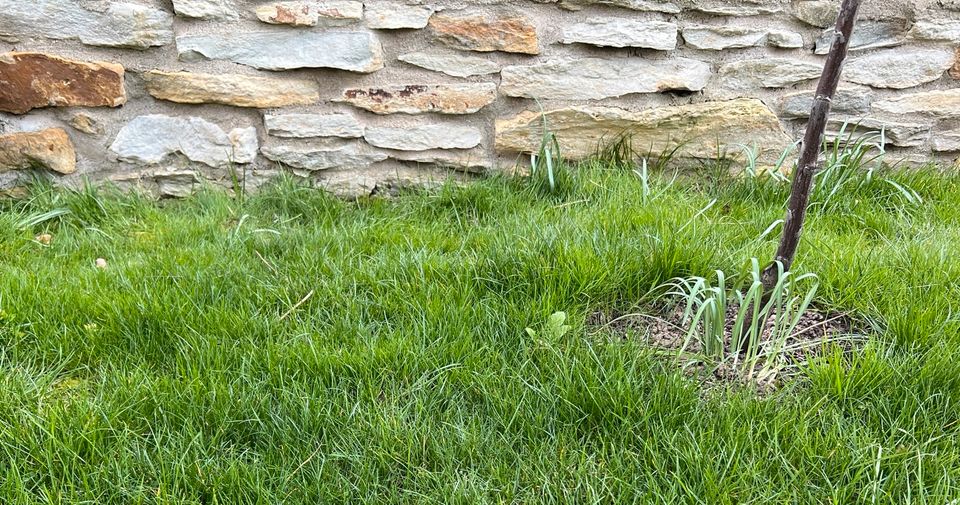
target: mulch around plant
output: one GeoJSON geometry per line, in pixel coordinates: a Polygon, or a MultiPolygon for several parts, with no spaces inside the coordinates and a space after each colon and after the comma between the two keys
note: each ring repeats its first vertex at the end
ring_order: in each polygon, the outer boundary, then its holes
{"type": "MultiPolygon", "coordinates": [[[[732,330],[735,321],[737,308],[729,307],[727,313],[725,332],[725,359],[718,363],[703,357],[700,343],[695,337],[684,347],[688,329],[682,323],[682,309],[656,309],[626,313],[595,311],[588,317],[587,327],[590,334],[604,334],[621,341],[640,340],[658,355],[668,359],[674,359],[687,375],[694,376],[708,386],[731,385],[748,385],[756,388],[758,392],[765,393],[777,389],[798,372],[803,364],[831,349],[838,347],[847,353],[860,345],[864,339],[851,318],[841,313],[809,310],[802,315],[796,329],[787,339],[783,351],[778,353],[774,362],[776,366],[770,371],[759,364],[751,371],[741,363],[734,364],[734,353],[731,352],[732,330]]],[[[770,337],[775,323],[771,317],[760,336],[760,353],[769,352],[772,346],[770,337]]]]}

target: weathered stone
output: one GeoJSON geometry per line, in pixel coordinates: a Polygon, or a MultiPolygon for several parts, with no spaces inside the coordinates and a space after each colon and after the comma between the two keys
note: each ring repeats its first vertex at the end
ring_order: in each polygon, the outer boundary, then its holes
{"type": "Polygon", "coordinates": [[[381,0],[374,2],[367,2],[366,7],[365,18],[367,27],[373,29],[420,29],[426,27],[431,16],[434,12],[432,8],[426,6],[412,5],[395,2],[381,0]]]}
{"type": "Polygon", "coordinates": [[[294,144],[270,144],[262,146],[261,153],[267,158],[287,166],[311,171],[333,169],[352,169],[363,168],[388,158],[386,154],[364,148],[355,141],[345,142],[327,142],[313,141],[294,144]]]}
{"type": "Polygon", "coordinates": [[[652,1],[644,0],[560,0],[560,5],[565,8],[572,10],[579,10],[588,5],[609,5],[631,9],[639,11],[660,12],[671,14],[677,14],[682,11],[681,7],[675,3],[671,2],[652,1]]]}
{"type": "Polygon", "coordinates": [[[390,114],[397,113],[416,114],[430,112],[446,114],[465,114],[474,113],[496,100],[496,85],[492,83],[409,85],[362,89],[346,89],[339,100],[378,114],[390,114]]]}
{"type": "Polygon", "coordinates": [[[501,68],[498,63],[479,57],[460,54],[439,54],[420,52],[399,55],[399,60],[419,67],[457,77],[464,77],[490,74],[499,72],[501,68]]]}
{"type": "Polygon", "coordinates": [[[955,43],[960,43],[960,20],[944,19],[931,19],[916,22],[908,34],[913,38],[922,40],[945,41],[955,43]]]}
{"type": "Polygon", "coordinates": [[[43,169],[65,174],[76,172],[76,154],[72,143],[66,132],[58,127],[34,132],[22,132],[0,135],[0,173],[12,170],[43,169]]]}
{"type": "Polygon", "coordinates": [[[767,31],[760,29],[732,26],[691,25],[683,28],[682,34],[685,44],[696,49],[717,50],[762,46],[767,40],[767,31]]]}
{"type": "Polygon", "coordinates": [[[676,90],[699,91],[705,87],[711,76],[710,66],[703,62],[682,58],[655,60],[632,58],[613,59],[582,58],[557,60],[529,66],[511,66],[502,68],[500,92],[508,96],[547,99],[566,99],[570,100],[599,99],[637,93],[652,93],[676,90]]]}
{"type": "Polygon", "coordinates": [[[363,16],[363,4],[358,1],[343,0],[323,1],[312,0],[314,1],[282,1],[258,6],[255,11],[257,18],[264,23],[297,26],[340,26],[358,22],[363,16]]]}
{"type": "Polygon", "coordinates": [[[956,80],[960,80],[960,48],[958,48],[955,53],[955,58],[954,63],[948,71],[948,75],[952,78],[956,80]]]}
{"type": "MultiPolygon", "coordinates": [[[[872,100],[872,94],[868,88],[858,87],[841,87],[837,91],[831,103],[831,113],[855,115],[869,113],[872,100]]],[[[782,99],[781,104],[782,116],[788,118],[805,118],[809,117],[815,95],[815,91],[804,91],[785,95],[782,99]]]]}
{"type": "Polygon", "coordinates": [[[544,137],[543,124],[547,123],[550,132],[556,135],[563,157],[570,159],[582,159],[593,155],[602,143],[627,135],[637,152],[650,152],[657,153],[676,150],[675,156],[681,159],[712,159],[728,145],[732,151],[738,151],[737,145],[757,145],[760,149],[760,161],[774,163],[791,142],[790,137],[783,131],[776,115],[757,99],[738,99],[736,100],[663,107],[634,112],[612,107],[579,106],[548,111],[544,114],[538,111],[523,112],[514,118],[496,121],[496,147],[501,153],[537,152],[544,137]]]}
{"type": "MultiPolygon", "coordinates": [[[[857,23],[851,36],[848,49],[854,51],[898,46],[903,44],[906,39],[906,26],[904,20],[894,21],[876,21],[864,20],[857,23]]],[[[834,39],[834,29],[830,28],[824,31],[815,43],[815,54],[824,55],[828,53],[834,39]]]]}
{"type": "Polygon", "coordinates": [[[252,162],[256,156],[258,145],[255,127],[233,129],[228,133],[218,126],[197,117],[173,117],[162,115],[138,116],[123,127],[109,149],[118,155],[121,161],[148,164],[157,164],[162,162],[167,156],[178,152],[184,155],[187,159],[217,168],[226,168],[234,164],[243,164],[252,162]]]}
{"type": "Polygon", "coordinates": [[[42,37],[50,39],[76,39],[87,45],[114,47],[125,47],[141,49],[168,44],[173,41],[172,16],[162,10],[132,3],[111,2],[102,13],[85,9],[78,0],[0,0],[0,37],[15,40],[19,37],[42,37]]]}
{"type": "Polygon", "coordinates": [[[177,37],[177,45],[181,59],[188,61],[207,59],[227,60],[261,69],[280,70],[303,68],[330,68],[365,73],[370,73],[383,68],[383,57],[381,45],[370,32],[330,32],[292,31],[288,32],[258,32],[221,35],[198,35],[177,37]]]}
{"type": "Polygon", "coordinates": [[[453,48],[483,52],[497,51],[527,54],[539,54],[539,43],[536,28],[527,18],[517,17],[498,17],[470,16],[458,17],[436,14],[429,19],[429,25],[435,37],[441,42],[453,48]]]}
{"type": "Polygon", "coordinates": [[[354,116],[347,114],[313,114],[297,113],[277,115],[269,114],[264,115],[265,126],[268,134],[272,136],[292,138],[328,137],[355,138],[363,137],[364,128],[354,116]]]}
{"type": "Polygon", "coordinates": [[[623,18],[600,18],[572,24],[564,28],[562,43],[568,44],[579,43],[603,47],[632,47],[647,48],[659,50],[672,50],[676,48],[678,28],[676,24],[657,21],[641,21],[623,18]]]}
{"type": "Polygon", "coordinates": [[[445,150],[433,149],[422,151],[387,151],[388,156],[392,159],[410,162],[422,163],[472,172],[481,172],[494,168],[489,156],[480,149],[460,150],[445,150]]]}
{"type": "Polygon", "coordinates": [[[236,74],[207,74],[187,72],[167,72],[154,70],[143,74],[146,89],[149,94],[158,99],[181,103],[199,104],[204,103],[215,103],[242,107],[265,108],[312,104],[319,101],[319,88],[315,81],[274,77],[253,76],[236,74]]]}
{"type": "Polygon", "coordinates": [[[960,151],[960,129],[952,129],[948,130],[943,130],[935,133],[932,140],[932,146],[935,151],[942,152],[953,152],[960,151]]]}
{"type": "Polygon", "coordinates": [[[423,126],[395,127],[379,127],[367,128],[364,138],[368,143],[376,147],[405,151],[420,151],[432,149],[467,149],[478,146],[482,140],[482,133],[478,129],[466,126],[446,125],[425,125],[423,126]]]}
{"type": "Polygon", "coordinates": [[[157,185],[157,194],[162,197],[183,198],[191,196],[200,186],[200,179],[195,172],[169,171],[159,171],[152,174],[153,178],[157,185]]]}
{"type": "Polygon", "coordinates": [[[854,58],[845,65],[842,76],[845,80],[878,88],[902,89],[916,86],[939,79],[953,65],[955,55],[953,49],[899,49],[885,50],[854,58]]]}
{"type": "Polygon", "coordinates": [[[798,83],[819,77],[822,71],[822,65],[806,61],[783,58],[758,58],[738,61],[722,65],[719,72],[725,88],[739,90],[749,90],[759,88],[778,88],[791,86],[798,83]]]}
{"type": "Polygon", "coordinates": [[[879,139],[881,131],[886,144],[899,147],[914,147],[924,145],[930,136],[930,125],[905,123],[880,120],[873,118],[830,118],[825,135],[829,140],[838,139],[842,142],[850,141],[855,142],[867,135],[879,139]]]}
{"type": "Polygon", "coordinates": [[[20,114],[35,108],[54,106],[99,106],[116,107],[126,102],[123,67],[114,63],[76,61],[41,53],[21,53],[13,52],[0,55],[0,110],[20,114]]]}
{"type": "Polygon", "coordinates": [[[781,48],[802,48],[804,44],[803,36],[799,33],[785,30],[771,30],[767,36],[767,43],[771,46],[781,48]]]}
{"type": "Polygon", "coordinates": [[[95,120],[86,114],[78,113],[71,118],[70,125],[75,129],[83,133],[93,135],[97,135],[103,132],[102,126],[95,120]]]}
{"type": "Polygon", "coordinates": [[[917,113],[939,118],[960,118],[960,88],[953,89],[921,92],[909,94],[904,94],[885,100],[877,102],[872,106],[877,110],[894,114],[912,114],[917,113]]]}
{"type": "Polygon", "coordinates": [[[732,2],[728,0],[689,0],[685,6],[688,9],[715,15],[740,17],[747,16],[755,16],[765,14],[774,14],[782,11],[779,0],[742,0],[732,2]]]}
{"type": "Polygon", "coordinates": [[[173,7],[176,14],[185,17],[207,19],[234,19],[238,17],[238,12],[233,4],[232,0],[173,0],[173,7]]]}
{"type": "Polygon", "coordinates": [[[793,13],[796,18],[808,24],[822,28],[826,28],[835,25],[836,19],[839,12],[839,2],[828,0],[816,0],[808,1],[803,0],[794,2],[794,9],[793,13]]]}

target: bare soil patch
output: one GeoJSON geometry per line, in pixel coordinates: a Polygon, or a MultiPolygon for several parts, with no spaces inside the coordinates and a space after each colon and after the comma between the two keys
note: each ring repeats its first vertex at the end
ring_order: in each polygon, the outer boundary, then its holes
{"type": "Polygon", "coordinates": [[[737,307],[733,306],[727,309],[724,343],[724,357],[721,361],[704,355],[699,340],[695,337],[687,340],[688,327],[682,322],[682,309],[660,307],[646,311],[624,313],[596,311],[588,317],[587,326],[591,334],[607,334],[618,340],[640,340],[665,359],[675,359],[687,375],[694,376],[707,386],[716,386],[734,384],[754,386],[761,393],[770,392],[782,386],[805,364],[830,349],[838,348],[847,353],[859,346],[864,339],[851,318],[842,313],[808,310],[802,316],[794,332],[781,345],[773,341],[774,319],[768,320],[760,337],[759,352],[761,359],[752,367],[744,364],[742,356],[732,351],[733,343],[732,329],[737,315],[737,307]]]}

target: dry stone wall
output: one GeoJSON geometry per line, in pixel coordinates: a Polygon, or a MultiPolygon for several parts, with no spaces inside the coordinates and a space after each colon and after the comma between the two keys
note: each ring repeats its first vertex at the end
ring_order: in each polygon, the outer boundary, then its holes
{"type": "MultiPolygon", "coordinates": [[[[838,1],[823,0],[0,0],[0,191],[13,192],[35,175],[73,186],[85,180],[143,187],[165,196],[187,195],[204,181],[230,188],[239,180],[250,190],[286,169],[336,194],[355,196],[515,166],[540,146],[545,122],[569,158],[589,158],[601,144],[628,132],[638,152],[677,149],[678,160],[707,160],[745,145],[759,147],[761,161],[774,161],[802,131],[823,60],[831,42],[838,1]]],[[[890,159],[917,163],[931,159],[951,167],[960,149],[960,2],[953,0],[866,0],[851,45],[851,52],[829,129],[835,134],[849,121],[865,132],[884,131],[890,159]]]]}

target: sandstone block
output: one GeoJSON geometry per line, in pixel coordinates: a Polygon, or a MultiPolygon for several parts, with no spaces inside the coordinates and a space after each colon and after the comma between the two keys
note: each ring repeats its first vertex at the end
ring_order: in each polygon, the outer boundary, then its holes
{"type": "Polygon", "coordinates": [[[312,104],[319,101],[319,88],[316,82],[309,80],[254,76],[234,74],[207,74],[187,72],[167,72],[155,70],[143,74],[146,90],[152,97],[173,102],[194,104],[213,103],[242,107],[267,108],[312,104]]]}
{"type": "Polygon", "coordinates": [[[435,14],[429,19],[429,25],[434,35],[440,42],[457,49],[485,52],[496,51],[536,55],[540,52],[536,27],[528,20],[522,17],[454,16],[435,14]]]}
{"type": "Polygon", "coordinates": [[[378,114],[390,114],[397,113],[416,114],[430,112],[446,114],[468,114],[476,112],[496,100],[496,85],[492,83],[409,85],[380,88],[356,89],[346,89],[339,100],[378,114]]]}
{"type": "Polygon", "coordinates": [[[635,58],[583,58],[579,59],[560,59],[533,65],[504,67],[501,72],[500,92],[508,96],[547,99],[585,100],[615,97],[636,93],[654,93],[675,90],[699,91],[705,88],[711,76],[710,66],[704,62],[683,58],[678,58],[651,60],[635,58]]]}
{"type": "Polygon", "coordinates": [[[0,111],[22,114],[34,108],[56,106],[116,107],[126,102],[123,67],[114,63],[77,61],[41,53],[22,53],[14,52],[0,55],[0,111]]]}
{"type": "Polygon", "coordinates": [[[433,12],[432,8],[427,6],[413,5],[389,1],[382,0],[374,2],[368,2],[366,6],[365,19],[367,28],[384,30],[391,29],[420,29],[426,27],[433,12]]]}
{"type": "Polygon", "coordinates": [[[363,16],[363,4],[358,1],[343,0],[321,1],[282,1],[258,6],[255,10],[255,14],[260,21],[265,23],[287,25],[300,27],[309,26],[340,26],[358,22],[363,16]]]}
{"type": "Polygon", "coordinates": [[[34,132],[20,132],[0,135],[0,173],[13,170],[41,169],[53,171],[62,174],[70,174],[76,171],[76,154],[72,143],[66,132],[59,128],[55,128],[34,132]]]}
{"type": "Polygon", "coordinates": [[[655,155],[677,148],[675,155],[681,159],[715,159],[719,149],[729,147],[732,152],[739,152],[738,145],[757,145],[760,149],[760,161],[773,163],[791,143],[790,137],[783,131],[776,115],[756,98],[676,106],[661,107],[642,111],[629,111],[615,107],[580,106],[557,109],[546,112],[545,117],[538,111],[524,112],[513,118],[496,121],[496,149],[501,152],[512,153],[516,152],[529,153],[538,151],[544,135],[543,126],[545,120],[551,132],[556,135],[563,157],[571,159],[584,159],[594,154],[603,143],[627,134],[636,152],[651,152],[655,155]]]}

